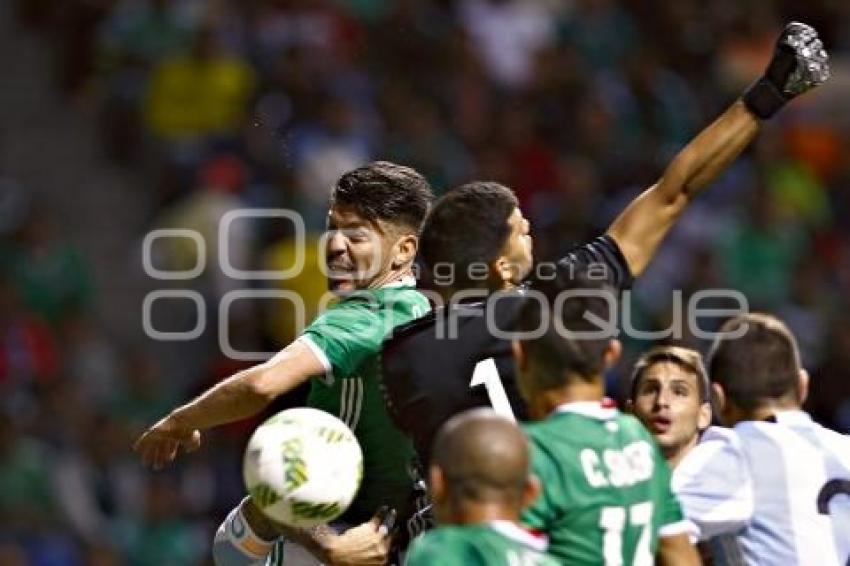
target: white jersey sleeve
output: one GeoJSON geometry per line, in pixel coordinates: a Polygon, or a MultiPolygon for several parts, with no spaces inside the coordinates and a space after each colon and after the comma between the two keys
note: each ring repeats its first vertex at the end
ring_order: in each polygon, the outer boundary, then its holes
{"type": "Polygon", "coordinates": [[[273,548],[274,542],[264,541],[254,534],[241,512],[241,505],[237,505],[228,515],[218,528],[215,535],[212,552],[213,560],[216,566],[261,566],[265,565],[273,548]]]}
{"type": "Polygon", "coordinates": [[[701,442],[679,464],[672,474],[672,489],[679,499],[686,519],[693,525],[693,535],[701,541],[722,534],[733,534],[745,528],[751,519],[754,511],[754,493],[752,479],[742,446],[734,431],[718,427],[711,427],[703,435],[701,442]]]}

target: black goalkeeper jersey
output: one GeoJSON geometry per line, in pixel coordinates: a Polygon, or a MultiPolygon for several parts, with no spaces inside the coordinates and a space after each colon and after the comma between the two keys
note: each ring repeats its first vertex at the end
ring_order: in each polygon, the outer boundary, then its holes
{"type": "MultiPolygon", "coordinates": [[[[494,327],[507,333],[516,323],[525,289],[534,288],[539,280],[551,275],[552,270],[537,269],[515,292],[499,295],[498,300],[458,304],[434,310],[426,316],[395,328],[391,337],[385,341],[382,355],[384,392],[394,421],[413,441],[422,464],[427,470],[432,442],[441,425],[454,415],[467,409],[492,405],[485,384],[471,386],[473,373],[478,363],[491,358],[495,364],[507,399],[516,418],[522,421],[526,416],[526,408],[518,392],[510,341],[504,336],[492,336],[490,329],[494,327]],[[489,316],[492,326],[486,324],[489,316]]],[[[557,270],[598,269],[613,287],[620,290],[627,288],[632,282],[632,277],[622,253],[614,240],[605,235],[573,249],[552,267],[557,270]]]]}

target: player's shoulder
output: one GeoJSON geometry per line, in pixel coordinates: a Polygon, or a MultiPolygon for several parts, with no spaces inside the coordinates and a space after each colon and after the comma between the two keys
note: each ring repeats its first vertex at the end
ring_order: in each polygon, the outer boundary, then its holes
{"type": "Polygon", "coordinates": [[[819,450],[832,453],[848,467],[850,467],[850,436],[831,429],[813,420],[809,414],[801,410],[779,412],[776,416],[777,423],[793,431],[795,435],[803,439],[809,444],[814,444],[819,450]]]}
{"type": "MultiPolygon", "coordinates": [[[[574,246],[556,262],[557,269],[572,276],[574,269],[579,268],[587,269],[589,274],[592,273],[594,278],[598,277],[604,279],[617,288],[627,288],[632,284],[633,278],[624,255],[615,239],[610,234],[602,234],[591,240],[574,246]]],[[[538,279],[544,279],[543,275],[537,274],[538,279]]]]}
{"type": "Polygon", "coordinates": [[[436,323],[438,314],[436,309],[432,309],[421,316],[401,324],[395,327],[391,335],[386,340],[387,346],[394,345],[399,345],[407,341],[414,339],[427,333],[433,334],[432,330],[436,323]]]}
{"type": "Polygon", "coordinates": [[[385,347],[397,349],[413,345],[419,347],[422,343],[445,339],[460,331],[458,326],[463,326],[463,335],[466,340],[476,341],[474,337],[486,333],[487,327],[484,313],[487,303],[482,301],[472,303],[455,303],[430,309],[422,315],[395,327],[391,335],[387,338],[385,347]],[[480,325],[470,326],[465,322],[480,322],[480,325]]]}
{"type": "Polygon", "coordinates": [[[709,426],[701,435],[698,443],[694,450],[698,450],[701,453],[710,454],[722,451],[732,453],[742,452],[745,450],[744,441],[739,431],[734,428],[729,428],[721,426],[709,426]]]}
{"type": "Polygon", "coordinates": [[[419,536],[413,541],[407,554],[406,564],[413,566],[436,564],[465,564],[467,559],[477,551],[477,538],[471,535],[468,528],[446,525],[427,531],[419,536]]]}
{"type": "Polygon", "coordinates": [[[644,425],[631,413],[619,412],[613,420],[621,430],[628,434],[641,437],[642,438],[651,438],[651,435],[644,425]]]}
{"type": "Polygon", "coordinates": [[[673,473],[673,485],[675,490],[689,478],[704,478],[709,479],[711,472],[706,476],[706,470],[724,471],[730,477],[737,477],[747,473],[748,461],[747,452],[739,432],[733,429],[717,426],[711,426],[703,432],[698,443],[682,460],[675,469],[673,473]]]}
{"type": "Polygon", "coordinates": [[[331,305],[325,310],[319,313],[307,329],[317,329],[325,327],[342,327],[348,329],[353,327],[370,326],[375,325],[378,318],[379,307],[376,302],[365,295],[347,297],[331,305]]]}

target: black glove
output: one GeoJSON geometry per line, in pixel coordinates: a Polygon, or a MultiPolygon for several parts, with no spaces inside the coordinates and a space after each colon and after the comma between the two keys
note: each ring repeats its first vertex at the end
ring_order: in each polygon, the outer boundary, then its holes
{"type": "Polygon", "coordinates": [[[745,104],[758,118],[765,119],[772,117],[791,99],[825,82],[829,77],[828,57],[814,27],[794,21],[785,26],[777,42],[773,57],[764,75],[749,88],[742,97],[745,104]]]}

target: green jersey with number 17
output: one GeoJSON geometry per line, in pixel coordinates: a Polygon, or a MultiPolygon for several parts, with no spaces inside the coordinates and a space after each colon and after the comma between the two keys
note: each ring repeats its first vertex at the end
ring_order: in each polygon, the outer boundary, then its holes
{"type": "Polygon", "coordinates": [[[549,535],[549,552],[563,563],[649,566],[653,565],[659,537],[687,533],[687,527],[680,506],[670,488],[670,470],[654,440],[637,419],[595,401],[564,404],[545,420],[523,426],[531,443],[532,470],[542,484],[542,493],[532,506],[523,512],[522,521],[531,527],[549,535]]]}
{"type": "Polygon", "coordinates": [[[364,458],[363,479],[358,493],[345,516],[347,522],[367,521],[381,505],[389,505],[402,513],[409,500],[412,483],[408,469],[413,453],[411,442],[390,420],[380,388],[380,352],[384,338],[398,325],[423,315],[431,309],[427,299],[413,287],[412,279],[403,284],[359,291],[347,296],[320,315],[307,327],[299,339],[305,342],[323,363],[326,372],[323,377],[312,380],[307,405],[336,415],[351,428],[360,443],[364,458]]]}

